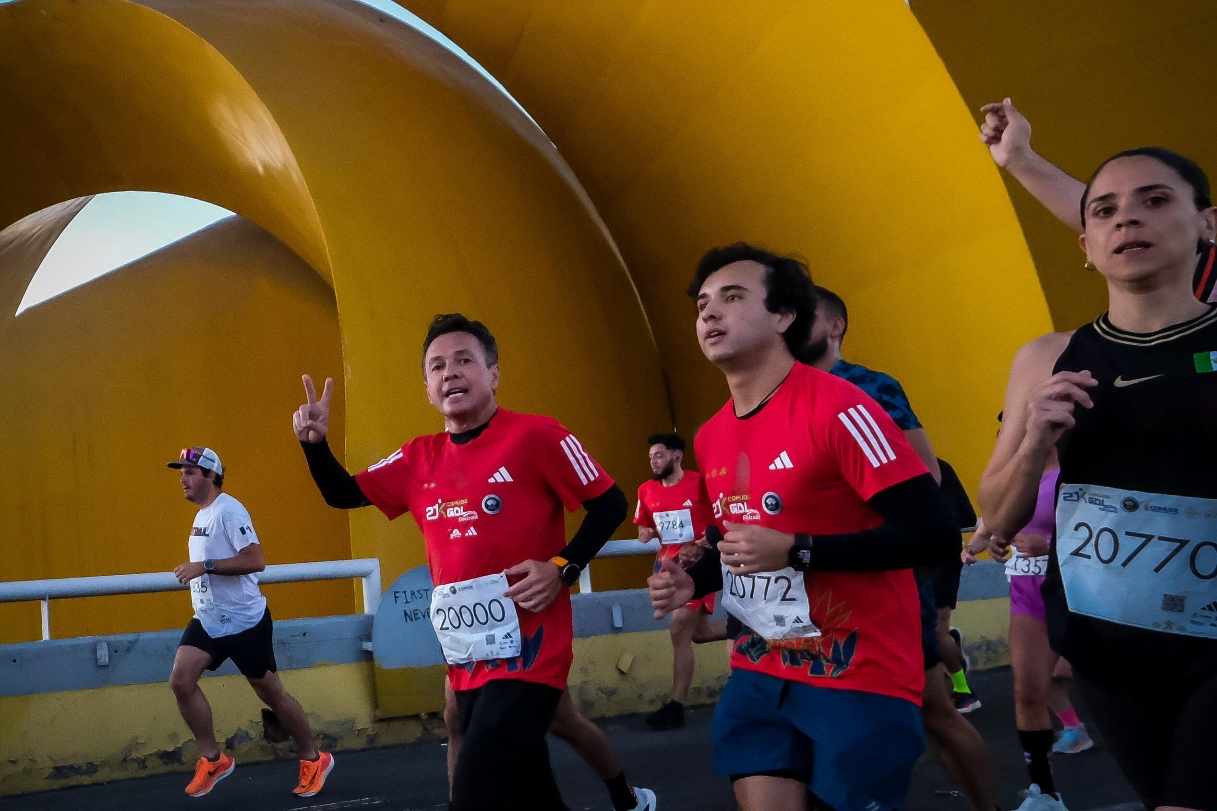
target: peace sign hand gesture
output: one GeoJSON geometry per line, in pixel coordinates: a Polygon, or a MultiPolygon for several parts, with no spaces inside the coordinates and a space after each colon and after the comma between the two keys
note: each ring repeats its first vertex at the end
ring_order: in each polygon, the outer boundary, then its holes
{"type": "Polygon", "coordinates": [[[293,425],[296,435],[301,442],[316,443],[323,442],[327,434],[333,388],[333,381],[330,377],[326,379],[321,397],[318,399],[311,377],[305,373],[302,378],[307,398],[307,402],[299,407],[293,415],[293,425]]]}

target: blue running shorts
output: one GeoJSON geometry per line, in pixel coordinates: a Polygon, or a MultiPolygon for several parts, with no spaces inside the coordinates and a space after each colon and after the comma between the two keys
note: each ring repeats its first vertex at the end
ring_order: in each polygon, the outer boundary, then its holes
{"type": "Polygon", "coordinates": [[[735,779],[764,774],[804,778],[811,792],[838,811],[902,811],[915,763],[926,746],[920,710],[912,701],[866,692],[820,687],[736,668],[730,675],[716,708],[712,726],[715,771],[735,779]]]}

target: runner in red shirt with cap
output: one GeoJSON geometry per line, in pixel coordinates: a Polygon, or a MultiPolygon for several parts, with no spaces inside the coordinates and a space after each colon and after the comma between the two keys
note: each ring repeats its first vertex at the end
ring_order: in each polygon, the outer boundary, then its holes
{"type": "Polygon", "coordinates": [[[325,444],[332,380],[318,399],[308,376],[304,378],[308,400],[293,417],[313,477],[329,505],[346,509],[375,504],[390,520],[410,511],[423,533],[434,587],[430,614],[449,667],[449,679],[457,698],[463,742],[453,779],[452,809],[565,809],[551,769],[545,738],[566,684],[573,656],[571,599],[567,590],[625,517],[627,505],[623,493],[567,429],[549,417],[516,413],[497,406],[496,394],[499,378],[497,343],[484,325],[456,313],[435,317],[423,343],[423,367],[429,401],[445,417],[446,432],[417,437],[380,462],[351,477],[325,444]],[[563,510],[582,507],[588,512],[571,542],[566,543],[563,510]]]}

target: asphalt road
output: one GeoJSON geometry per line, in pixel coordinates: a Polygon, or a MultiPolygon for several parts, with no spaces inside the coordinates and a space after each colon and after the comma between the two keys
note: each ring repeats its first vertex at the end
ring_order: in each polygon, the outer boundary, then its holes
{"type": "MultiPolygon", "coordinates": [[[[189,774],[172,774],[0,799],[0,809],[7,811],[145,810],[242,808],[251,811],[333,811],[372,809],[376,811],[435,811],[446,808],[445,748],[440,740],[430,739],[407,745],[356,752],[340,752],[325,789],[319,796],[302,801],[291,794],[297,775],[297,761],[241,765],[206,797],[194,799],[183,793],[189,774]]],[[[735,807],[728,779],[711,772],[710,706],[689,711],[684,729],[659,733],[647,730],[640,716],[625,716],[601,721],[633,784],[655,789],[661,811],[732,811],[735,807]]],[[[1017,808],[1019,791],[1029,783],[1013,724],[1012,679],[1008,668],[973,674],[971,681],[984,706],[968,716],[987,742],[1001,808],[1017,808]]],[[[1054,755],[1053,764],[1058,786],[1070,811],[1135,811],[1142,808],[1100,742],[1092,750],[1076,755],[1054,755]]],[[[571,809],[612,810],[605,787],[569,747],[551,739],[552,758],[564,796],[571,809]]],[[[925,755],[917,767],[907,805],[908,811],[968,811],[965,799],[949,795],[954,787],[932,755],[925,755]]]]}

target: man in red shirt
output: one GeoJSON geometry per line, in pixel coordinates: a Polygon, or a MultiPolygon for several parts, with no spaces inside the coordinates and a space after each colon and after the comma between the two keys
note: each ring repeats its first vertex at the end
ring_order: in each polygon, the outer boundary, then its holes
{"type": "MultiPolygon", "coordinates": [[[[639,487],[634,523],[639,526],[639,540],[644,543],[658,538],[662,542],[654,570],[659,571],[661,560],[673,557],[683,567],[691,566],[702,556],[706,525],[711,521],[710,508],[701,485],[701,474],[681,469],[686,441],[675,433],[655,434],[648,438],[649,460],[654,477],[639,487]]],[[[643,719],[657,731],[684,726],[683,708],[691,686],[695,663],[692,644],[726,640],[725,622],[709,620],[715,605],[715,594],[710,594],[675,610],[671,616],[670,631],[673,648],[673,685],[669,702],[643,719]]]]}
{"type": "Polygon", "coordinates": [[[816,298],[804,264],[741,243],[709,252],[700,262],[688,293],[698,301],[697,335],[704,354],[723,371],[733,398],[701,428],[694,446],[717,523],[707,534],[718,547],[686,572],[669,560],[649,582],[657,615],[668,613],[698,595],[722,586],[724,607],[746,627],[734,642],[731,674],[714,713],[715,769],[732,778],[737,801],[745,811],[804,808],[808,789],[838,811],[902,810],[914,763],[925,746],[919,707],[924,682],[918,596],[911,567],[944,562],[956,553],[957,529],[933,478],[890,418],[874,401],[851,383],[794,361],[808,340],[816,298]]]}
{"type": "Polygon", "coordinates": [[[626,516],[625,496],[571,433],[553,418],[511,412],[497,405],[498,347],[487,327],[456,313],[434,318],[423,344],[423,367],[429,401],[445,417],[446,432],[417,437],[380,462],[351,477],[325,444],[332,380],[318,399],[308,376],[304,378],[308,402],[295,413],[294,426],[314,478],[328,505],[347,509],[375,504],[390,520],[410,511],[423,533],[433,584],[431,617],[449,667],[449,680],[457,698],[463,742],[453,779],[452,809],[565,809],[550,766],[545,737],[566,684],[572,657],[572,612],[568,589],[626,516]],[[566,543],[562,508],[573,510],[582,505],[588,512],[573,539],[566,543]]]}

